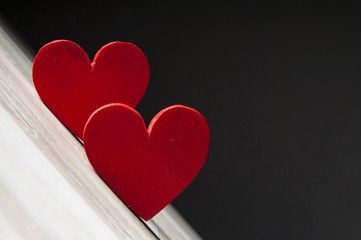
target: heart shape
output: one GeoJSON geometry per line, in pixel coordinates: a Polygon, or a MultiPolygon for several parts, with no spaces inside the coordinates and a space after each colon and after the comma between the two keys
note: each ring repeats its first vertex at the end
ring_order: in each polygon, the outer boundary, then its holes
{"type": "Polygon", "coordinates": [[[41,99],[59,120],[72,132],[77,136],[82,139],[85,125],[88,119],[93,112],[100,107],[107,104],[116,102],[126,104],[132,107],[136,106],[143,96],[147,87],[149,78],[149,68],[147,60],[141,50],[131,43],[119,42],[112,42],[102,47],[96,54],[92,63],[90,63],[89,58],[82,48],[73,42],[66,40],[58,40],[47,44],[41,48],[35,58],[33,65],[33,79],[35,87],[41,99]]]}
{"type": "Polygon", "coordinates": [[[149,220],[173,200],[194,178],[203,166],[208,152],[210,137],[208,125],[205,118],[195,110],[187,107],[178,105],[169,107],[163,110],[154,117],[147,130],[143,119],[135,110],[124,104],[109,104],[102,107],[92,114],[87,123],[84,132],[84,147],[89,160],[95,170],[103,180],[118,196],[128,206],[138,215],[145,220],[149,220]]]}

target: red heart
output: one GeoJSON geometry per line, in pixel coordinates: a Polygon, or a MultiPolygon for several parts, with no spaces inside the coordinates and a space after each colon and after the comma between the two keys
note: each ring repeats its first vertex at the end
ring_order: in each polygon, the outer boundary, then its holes
{"type": "Polygon", "coordinates": [[[132,107],[136,106],[143,96],[147,87],[149,78],[149,69],[147,59],[140,49],[131,43],[119,42],[113,42],[102,47],[95,56],[94,61],[90,63],[89,58],[82,48],[73,42],[66,40],[58,40],[50,43],[41,48],[35,58],[33,66],[33,80],[37,91],[41,99],[60,121],[78,137],[82,138],[86,121],[95,110],[106,104],[117,102],[126,104],[132,107]]]}
{"type": "Polygon", "coordinates": [[[156,115],[151,122],[148,131],[141,116],[134,109],[122,104],[110,104],[102,107],[92,114],[87,123],[84,132],[84,147],[89,160],[97,173],[103,180],[119,197],[125,203],[138,215],[145,220],[149,220],[167,205],[191,182],[201,169],[208,153],[210,137],[209,129],[205,118],[199,113],[193,109],[180,105],[168,107],[156,115]]]}

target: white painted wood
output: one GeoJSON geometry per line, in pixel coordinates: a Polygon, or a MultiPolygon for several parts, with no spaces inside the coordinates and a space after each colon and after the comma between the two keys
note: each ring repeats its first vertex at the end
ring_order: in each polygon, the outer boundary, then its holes
{"type": "MultiPolygon", "coordinates": [[[[29,174],[37,175],[36,168],[36,160],[40,155],[33,155],[32,152],[41,152],[48,163],[47,167],[52,166],[62,177],[69,187],[61,184],[60,177],[37,182],[42,185],[38,190],[36,185],[31,184],[29,192],[23,192],[26,187],[14,189],[15,192],[20,194],[25,198],[34,191],[32,196],[37,194],[44,195],[48,184],[52,185],[57,192],[58,186],[65,186],[59,189],[59,195],[69,194],[69,188],[73,188],[74,199],[83,199],[78,201],[74,200],[73,204],[68,204],[69,210],[64,209],[63,214],[69,213],[74,209],[84,209],[80,216],[86,223],[88,216],[97,216],[102,223],[101,227],[109,236],[113,235],[121,239],[156,239],[152,232],[122,203],[94,172],[87,160],[83,147],[50,112],[40,101],[28,79],[32,77],[24,74],[31,68],[31,61],[18,61],[22,56],[12,56],[16,54],[22,54],[17,49],[13,50],[13,44],[7,44],[11,41],[3,30],[0,30],[0,104],[11,117],[13,121],[24,134],[18,134],[17,142],[21,143],[21,138],[27,136],[32,145],[19,145],[14,149],[2,142],[11,137],[11,131],[4,132],[1,143],[7,149],[20,151],[25,150],[24,156],[32,156],[27,167],[29,174]]],[[[25,201],[19,202],[21,198],[17,198],[17,201],[13,200],[14,195],[8,194],[9,198],[3,205],[2,210],[19,207],[19,211],[12,212],[12,225],[18,230],[24,228],[16,226],[24,226],[28,215],[28,221],[34,223],[33,231],[34,237],[41,233],[37,229],[43,229],[38,223],[32,214],[20,209],[31,209],[25,206],[25,201]],[[19,205],[11,205],[12,202],[19,205]]],[[[24,172],[20,169],[5,163],[14,160],[21,160],[8,153],[1,161],[10,171],[8,176],[15,176],[21,179],[24,172]]],[[[55,214],[53,219],[56,225],[63,226],[77,226],[77,219],[72,215],[63,216],[55,214]]],[[[29,204],[33,204],[35,212],[41,212],[39,198],[28,197],[29,204]]],[[[55,209],[62,209],[63,205],[56,205],[62,201],[53,197],[47,200],[54,200],[53,205],[48,206],[48,210],[54,208],[55,213],[61,213],[55,209]]],[[[11,193],[11,181],[6,181],[2,178],[2,191],[11,193]]],[[[83,236],[90,236],[97,226],[79,229],[83,236]]],[[[21,234],[32,239],[28,236],[29,231],[25,231],[21,234]]],[[[1,119],[8,119],[5,114],[0,114],[1,119]]],[[[42,218],[43,224],[48,222],[48,218],[42,218]]],[[[67,239],[77,239],[76,235],[67,239]]],[[[47,233],[43,236],[51,236],[51,233],[47,233]]],[[[98,234],[92,236],[99,236],[103,233],[98,234]]],[[[16,166],[22,166],[19,162],[16,166]]],[[[48,171],[44,169],[43,174],[48,171]]],[[[98,239],[94,237],[87,239],[98,239]]],[[[58,239],[63,239],[60,235],[58,239]]],[[[18,133],[21,131],[13,130],[18,133]]]]}
{"type": "Polygon", "coordinates": [[[31,77],[32,57],[24,53],[23,49],[16,44],[0,24],[0,175],[0,239],[157,239],[201,239],[198,235],[176,211],[173,207],[169,206],[151,220],[145,223],[132,213],[114,194],[95,173],[87,160],[83,147],[52,114],[39,99],[33,86],[31,77]]]}

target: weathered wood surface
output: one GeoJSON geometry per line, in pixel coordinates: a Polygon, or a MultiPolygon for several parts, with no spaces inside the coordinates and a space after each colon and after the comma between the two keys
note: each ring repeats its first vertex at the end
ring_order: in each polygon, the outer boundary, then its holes
{"type": "Polygon", "coordinates": [[[198,235],[176,211],[173,207],[169,206],[151,220],[145,223],[131,212],[114,194],[95,173],[87,160],[82,144],[76,139],[69,132],[40,101],[32,84],[31,75],[32,57],[25,53],[4,28],[0,23],[0,160],[0,239],[158,239],[201,239],[198,235]]]}

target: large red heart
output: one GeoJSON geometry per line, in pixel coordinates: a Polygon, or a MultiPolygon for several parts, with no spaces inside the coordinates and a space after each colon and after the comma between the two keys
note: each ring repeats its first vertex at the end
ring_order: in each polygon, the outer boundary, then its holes
{"type": "Polygon", "coordinates": [[[208,153],[210,137],[209,129],[205,118],[195,110],[187,107],[178,105],[167,108],[158,113],[151,122],[147,131],[143,118],[133,109],[123,104],[110,104],[102,107],[92,114],[87,123],[84,132],[84,147],[89,160],[95,170],[103,180],[119,197],[125,203],[138,215],[145,220],[149,220],[169,203],[191,182],[201,169],[208,153]]]}
{"type": "Polygon", "coordinates": [[[147,59],[140,49],[131,43],[119,42],[113,42],[102,47],[95,56],[94,61],[90,63],[89,58],[82,48],[73,42],[66,40],[58,40],[50,43],[41,48],[35,58],[33,66],[33,80],[37,91],[41,99],[60,121],[77,136],[82,139],[85,123],[93,112],[100,107],[106,104],[113,103],[123,103],[132,107],[136,106],[143,96],[147,87],[149,78],[149,69],[147,59]]]}

